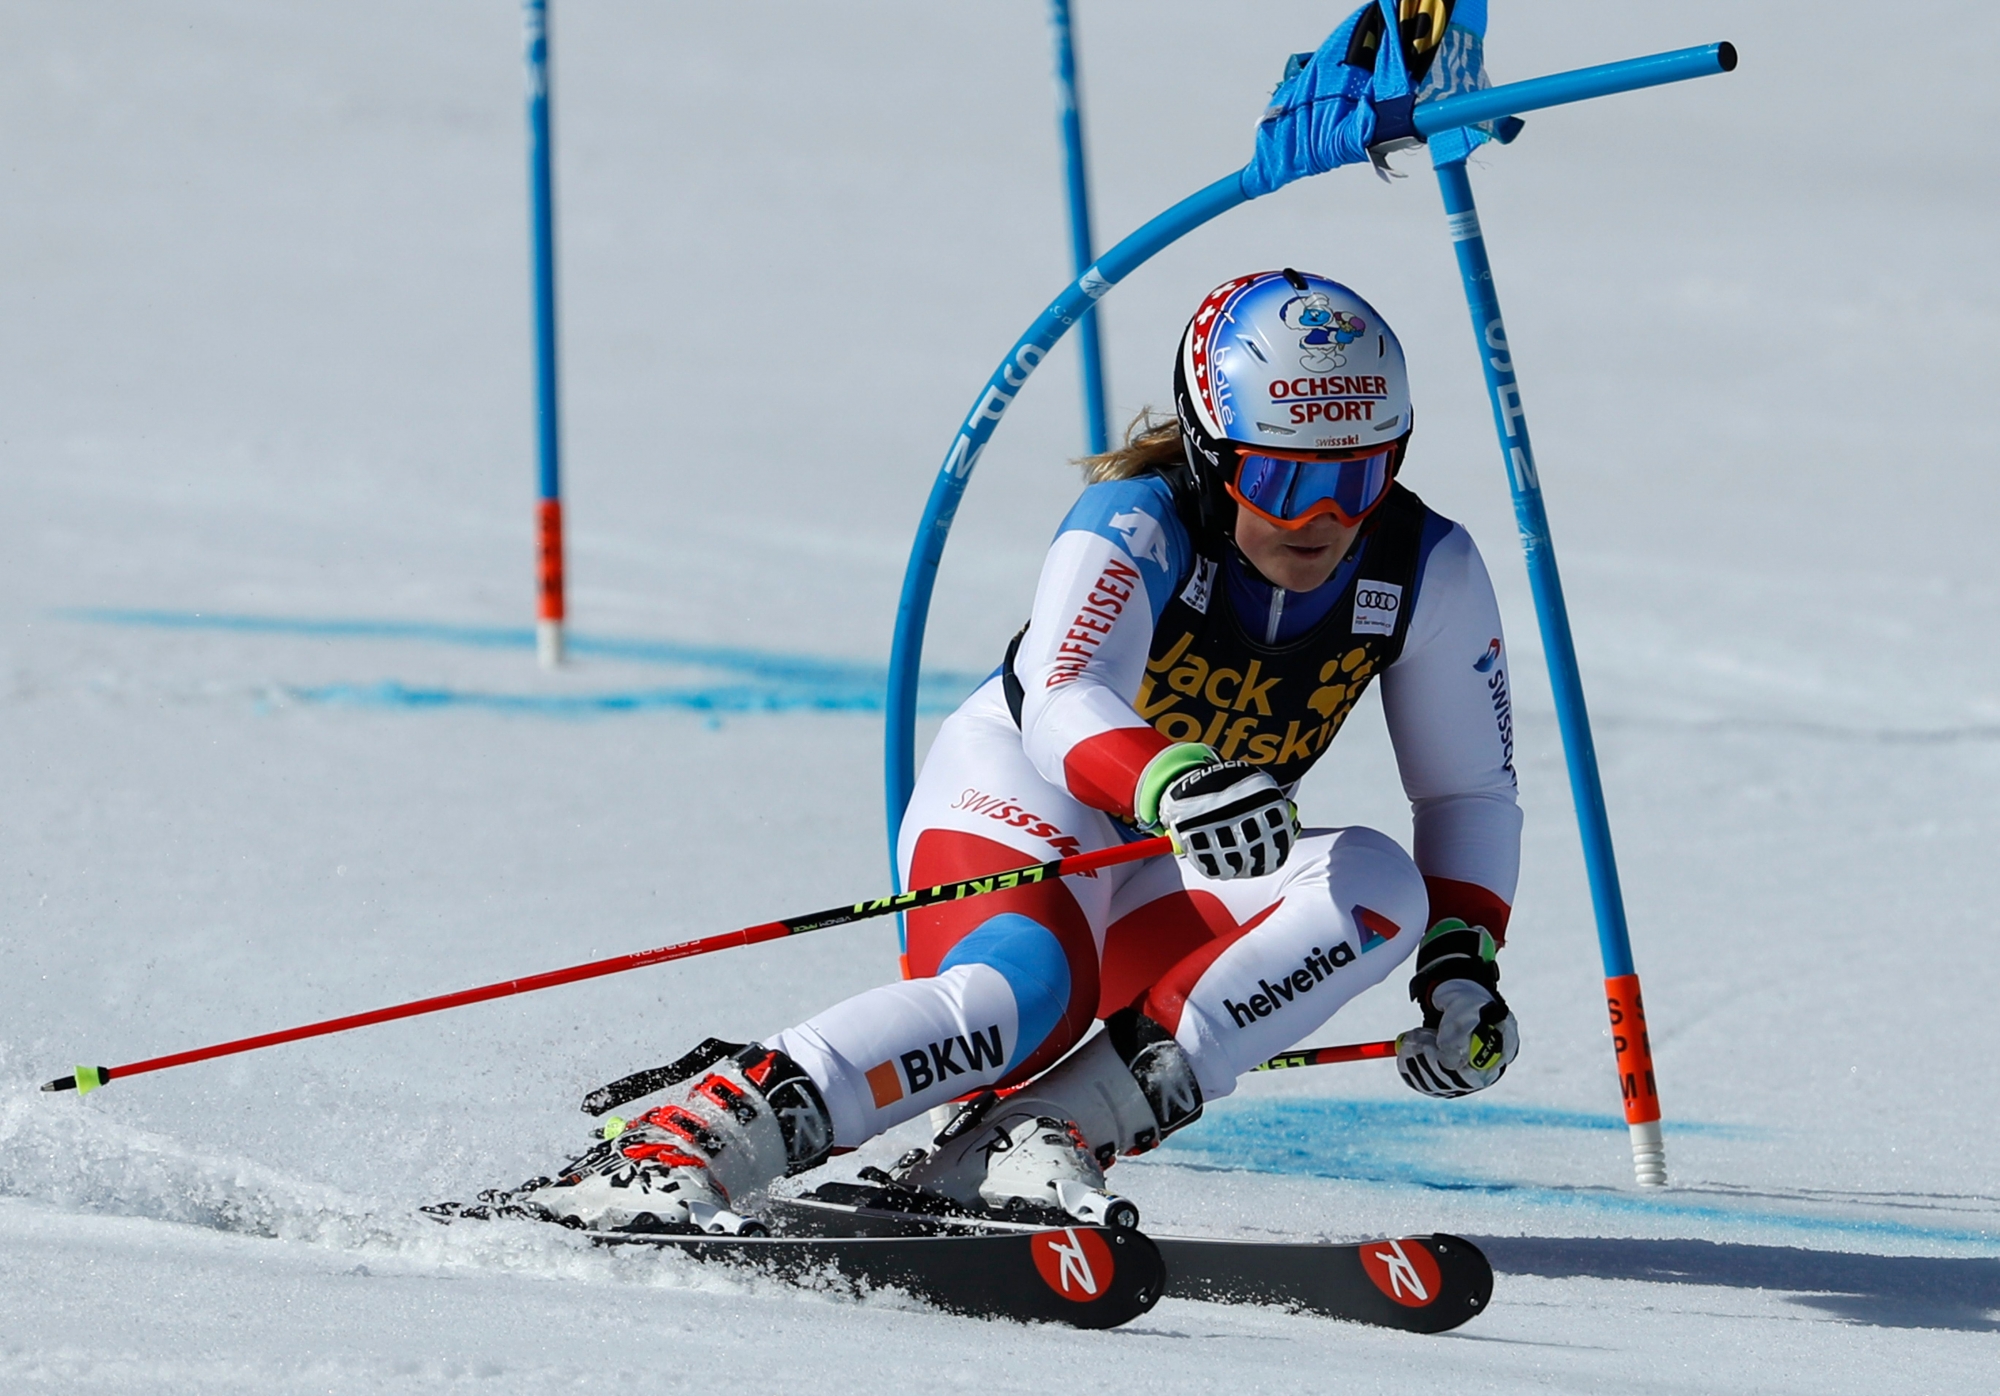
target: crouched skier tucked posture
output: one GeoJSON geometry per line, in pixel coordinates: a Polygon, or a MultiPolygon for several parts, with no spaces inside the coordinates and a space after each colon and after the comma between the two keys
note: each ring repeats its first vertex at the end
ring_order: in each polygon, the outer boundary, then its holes
{"type": "Polygon", "coordinates": [[[668,1100],[520,1199],[580,1226],[741,1226],[731,1202],[935,1107],[974,1095],[928,1153],[895,1179],[976,1210],[1034,1205],[1097,1221],[1107,1200],[1102,1171],[1119,1154],[1147,1150],[1411,958],[1422,1025],[1399,1039],[1399,1068],[1411,1087],[1437,1097],[1476,1091],[1499,1079],[1519,1042],[1494,966],[1517,880],[1519,836],[1504,644],[1489,580],[1471,538],[1396,482],[1413,425],[1402,350],[1377,312],[1344,285],[1290,270],[1237,277],[1206,297],[1184,334],[1176,366],[1174,422],[1136,423],[1123,448],[1085,462],[1091,480],[1048,551],[1029,622],[998,671],[943,724],[908,806],[899,853],[906,886],[940,885],[1170,830],[1180,855],[909,913],[906,979],[861,994],[749,1047],[710,1040],[681,1061],[668,1100]],[[1301,831],[1289,796],[1376,678],[1414,820],[1414,855],[1367,827],[1301,831]]]}

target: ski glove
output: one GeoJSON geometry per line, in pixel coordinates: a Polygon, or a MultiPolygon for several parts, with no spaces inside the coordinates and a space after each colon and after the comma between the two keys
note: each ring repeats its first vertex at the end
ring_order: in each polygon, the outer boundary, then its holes
{"type": "Polygon", "coordinates": [[[1399,1071],[1408,1085],[1427,1096],[1449,1098],[1477,1092],[1498,1081],[1518,1052],[1518,1027],[1505,1002],[1469,980],[1448,980],[1437,986],[1434,997],[1444,1010],[1438,1026],[1413,1029],[1398,1036],[1396,1045],[1399,1071]]]}
{"type": "Polygon", "coordinates": [[[1140,779],[1136,808],[1142,822],[1169,831],[1177,852],[1207,878],[1221,880],[1264,875],[1282,868],[1300,834],[1295,808],[1272,778],[1258,767],[1239,761],[1223,761],[1204,744],[1184,743],[1170,747],[1155,756],[1140,779]]]}
{"type": "Polygon", "coordinates": [[[1424,1025],[1398,1036],[1397,1053],[1400,1074],[1413,1089],[1434,1097],[1448,1098],[1479,1091],[1499,1080],[1519,1050],[1518,1025],[1497,988],[1498,975],[1493,938],[1485,929],[1451,918],[1432,928],[1422,943],[1409,993],[1424,1011],[1424,1025]]]}

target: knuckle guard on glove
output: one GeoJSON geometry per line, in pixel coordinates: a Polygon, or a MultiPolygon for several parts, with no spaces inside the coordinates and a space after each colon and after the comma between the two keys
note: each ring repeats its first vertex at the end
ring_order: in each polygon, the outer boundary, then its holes
{"type": "Polygon", "coordinates": [[[1241,761],[1217,761],[1180,776],[1159,800],[1159,820],[1172,834],[1179,852],[1207,878],[1222,880],[1264,875],[1281,869],[1300,835],[1293,805],[1267,773],[1241,761]]]}
{"type": "Polygon", "coordinates": [[[1451,1098],[1472,1093],[1482,1087],[1464,1075],[1443,1065],[1439,1058],[1436,1035],[1433,1029],[1419,1028],[1401,1034],[1396,1041],[1398,1069],[1405,1083],[1422,1094],[1438,1098],[1451,1098]]]}

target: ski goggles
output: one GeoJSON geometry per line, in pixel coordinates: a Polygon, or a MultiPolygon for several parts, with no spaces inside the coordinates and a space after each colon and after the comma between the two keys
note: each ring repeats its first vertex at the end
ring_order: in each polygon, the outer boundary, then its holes
{"type": "Polygon", "coordinates": [[[1227,487],[1231,496],[1266,522],[1284,529],[1300,529],[1312,518],[1327,513],[1346,526],[1359,524],[1387,493],[1395,451],[1393,444],[1373,453],[1342,459],[1241,450],[1235,479],[1227,487]]]}

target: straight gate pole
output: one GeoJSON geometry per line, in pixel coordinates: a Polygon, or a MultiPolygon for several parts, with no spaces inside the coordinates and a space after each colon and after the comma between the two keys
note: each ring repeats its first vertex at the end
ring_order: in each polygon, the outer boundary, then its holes
{"type": "Polygon", "coordinates": [[[1634,965],[1608,820],[1573,640],[1515,371],[1469,179],[1462,159],[1437,165],[1437,173],[1481,358],[1501,451],[1506,467],[1553,690],[1596,920],[1623,1104],[1630,1132],[1636,1180],[1643,1186],[1664,1186],[1667,1180],[1660,1108],[1638,978],[1634,965]]]}
{"type": "MultiPolygon", "coordinates": [[[[1093,264],[1093,244],[1087,177],[1069,0],[1051,0],[1059,118],[1066,152],[1066,174],[1073,267],[1075,276],[1082,278],[1093,264]]],[[[1108,450],[1108,432],[1098,319],[1094,302],[1084,313],[1078,325],[1086,435],[1089,453],[1100,454],[1108,450]]]]}
{"type": "Polygon", "coordinates": [[[543,668],[557,667],[564,659],[564,573],[560,481],[560,447],[549,49],[547,0],[524,0],[524,33],[535,315],[539,488],[537,512],[538,581],[537,656],[543,668]]]}

